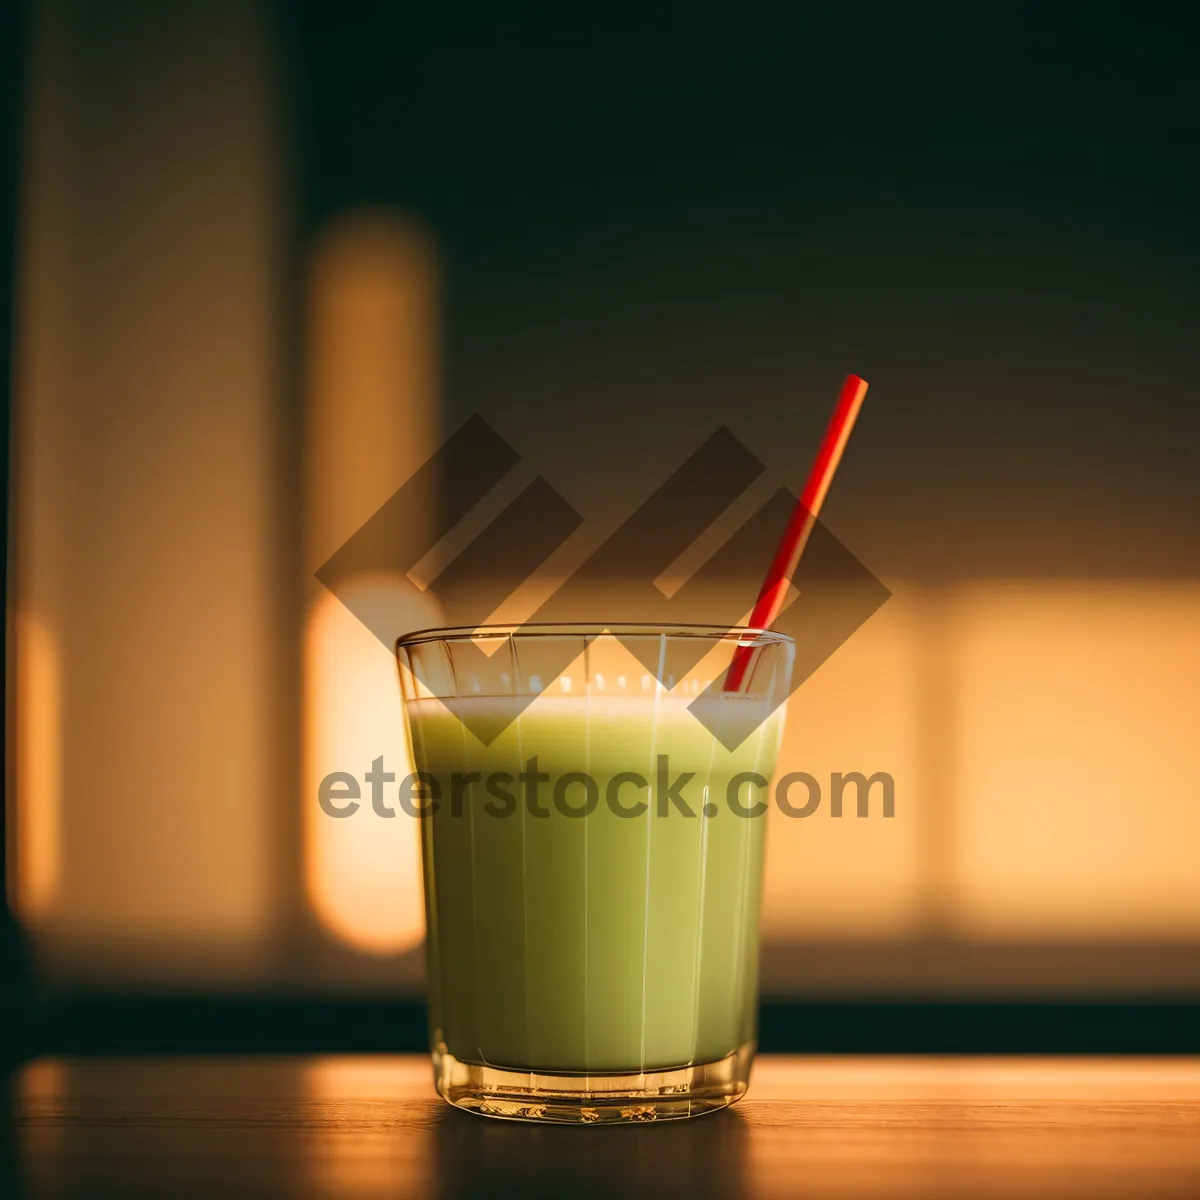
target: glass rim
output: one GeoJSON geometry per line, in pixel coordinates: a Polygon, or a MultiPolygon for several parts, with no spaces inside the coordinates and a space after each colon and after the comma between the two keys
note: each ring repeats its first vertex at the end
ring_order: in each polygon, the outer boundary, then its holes
{"type": "Polygon", "coordinates": [[[762,627],[687,623],[597,622],[526,623],[428,628],[411,632],[398,638],[395,647],[396,653],[409,647],[437,641],[470,641],[500,638],[571,636],[622,636],[673,637],[703,639],[714,642],[731,641],[741,644],[751,641],[754,646],[775,645],[794,645],[794,639],[783,632],[762,627]]]}

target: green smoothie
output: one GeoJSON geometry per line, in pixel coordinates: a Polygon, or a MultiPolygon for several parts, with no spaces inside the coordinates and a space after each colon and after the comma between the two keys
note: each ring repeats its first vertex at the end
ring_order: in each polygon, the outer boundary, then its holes
{"type": "MultiPolygon", "coordinates": [[[[729,752],[688,709],[689,698],[659,691],[652,695],[542,695],[486,747],[459,719],[471,705],[516,711],[513,697],[409,700],[407,708],[416,768],[430,776],[424,802],[438,804],[422,821],[431,1015],[435,1041],[464,1062],[549,1072],[638,1072],[713,1062],[753,1040],[757,989],[757,938],[765,816],[740,816],[727,801],[730,778],[747,771],[771,778],[780,737],[782,709],[766,719],[738,748],[729,752]]],[[[743,784],[735,797],[742,807],[762,803],[763,790],[743,784]]],[[[729,695],[709,703],[749,705],[759,700],[729,695]]]]}

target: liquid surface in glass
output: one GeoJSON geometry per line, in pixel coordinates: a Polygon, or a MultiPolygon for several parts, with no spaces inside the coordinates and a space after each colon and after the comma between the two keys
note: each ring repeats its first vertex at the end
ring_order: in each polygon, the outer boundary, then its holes
{"type": "MultiPolygon", "coordinates": [[[[429,990],[434,1037],[461,1061],[556,1072],[624,1072],[660,1069],[721,1059],[754,1038],[759,913],[765,816],[741,816],[728,801],[731,781],[745,772],[772,777],[784,711],[769,716],[738,748],[729,752],[687,708],[692,698],[661,692],[650,696],[541,695],[486,747],[458,717],[471,705],[516,710],[512,696],[410,700],[408,714],[416,767],[431,776],[438,809],[421,821],[428,926],[429,990]]],[[[734,796],[738,806],[762,806],[766,792],[743,779],[734,796]]],[[[757,704],[752,698],[728,696],[707,703],[757,704]]]]}

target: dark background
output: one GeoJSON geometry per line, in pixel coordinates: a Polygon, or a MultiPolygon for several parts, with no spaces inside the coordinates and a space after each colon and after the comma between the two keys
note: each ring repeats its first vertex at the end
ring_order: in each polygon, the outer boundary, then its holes
{"type": "MultiPolygon", "coordinates": [[[[445,287],[445,425],[479,410],[528,453],[562,469],[550,479],[583,512],[596,517],[689,429],[727,422],[769,465],[793,473],[809,452],[845,370],[882,381],[827,512],[839,535],[878,572],[919,580],[984,576],[1186,577],[1200,566],[1197,375],[1200,95],[1188,32],[1149,7],[1058,12],[1019,6],[984,11],[848,6],[771,16],[742,12],[615,15],[571,7],[525,10],[299,3],[277,7],[294,152],[297,245],[344,209],[378,202],[416,213],[437,236],[445,287]]],[[[420,1008],[354,1004],[81,1000],[57,1009],[39,1001],[10,920],[2,935],[9,1049],[417,1048],[424,1038],[420,1008]]],[[[784,1004],[764,1014],[763,1049],[1198,1050],[1200,1029],[1194,1004],[1109,1004],[784,1004]]],[[[0,383],[7,408],[21,73],[30,6],[10,3],[0,14],[0,383]]],[[[105,36],[105,6],[91,5],[98,40],[105,36]]]]}
{"type": "Polygon", "coordinates": [[[576,10],[472,17],[366,6],[333,21],[321,4],[287,7],[298,121],[303,226],[312,229],[349,205],[381,201],[419,214],[436,234],[445,272],[447,427],[474,410],[493,416],[513,443],[563,468],[555,483],[588,515],[680,442],[678,427],[726,423],[786,477],[798,476],[846,370],[879,382],[828,511],[841,537],[875,569],[923,579],[952,575],[1175,575],[1193,570],[1199,550],[1196,374],[1199,89],[1184,35],[1150,8],[1092,9],[1085,17],[1018,5],[985,16],[958,8],[830,6],[772,15],[674,13],[605,20],[576,10]]]}

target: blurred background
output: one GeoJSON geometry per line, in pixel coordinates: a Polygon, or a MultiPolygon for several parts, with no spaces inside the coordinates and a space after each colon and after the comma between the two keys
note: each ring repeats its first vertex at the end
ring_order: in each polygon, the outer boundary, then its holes
{"type": "MultiPolygon", "coordinates": [[[[1200,1037],[1200,782],[1194,748],[1200,705],[1199,90],[1184,40],[1133,17],[878,10],[850,4],[781,16],[591,18],[585,10],[474,14],[379,4],[23,0],[3,15],[3,304],[8,412],[6,977],[25,1040],[64,1048],[181,1044],[420,1045],[423,929],[413,821],[326,820],[316,806],[317,779],[405,758],[393,659],[312,576],[461,421],[478,411],[597,528],[617,523],[718,425],[727,424],[783,484],[800,486],[843,375],[860,372],[873,389],[823,519],[894,595],[793,697],[779,772],[888,771],[895,780],[895,817],[774,819],[769,835],[763,966],[766,1048],[1160,1048],[1200,1037]]],[[[388,578],[362,581],[393,599],[409,629],[438,623],[437,598],[388,578]]]]}

